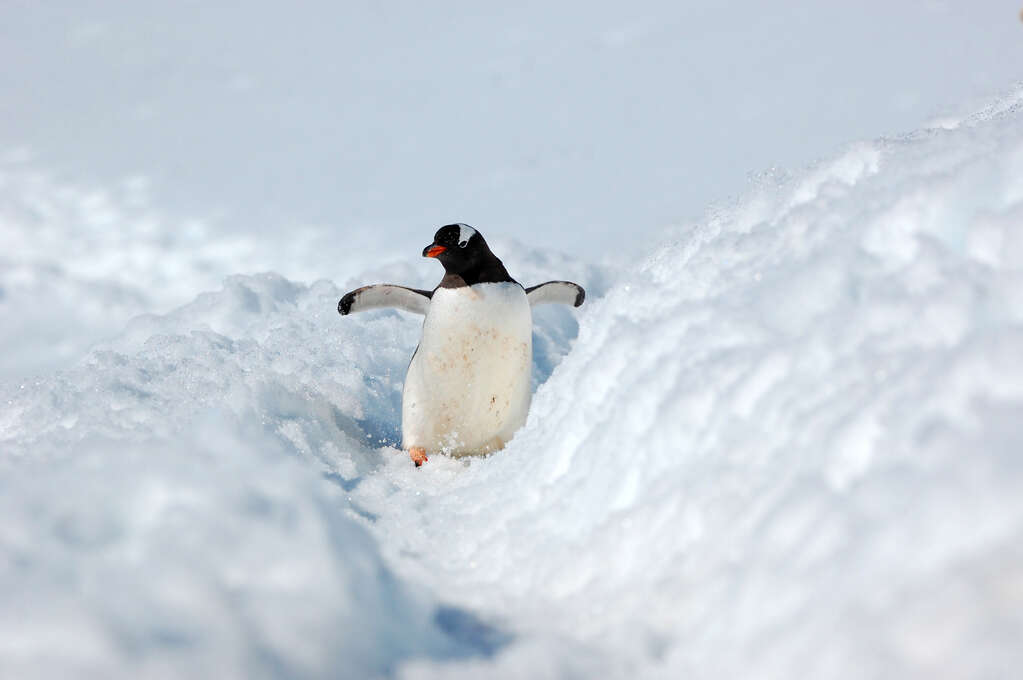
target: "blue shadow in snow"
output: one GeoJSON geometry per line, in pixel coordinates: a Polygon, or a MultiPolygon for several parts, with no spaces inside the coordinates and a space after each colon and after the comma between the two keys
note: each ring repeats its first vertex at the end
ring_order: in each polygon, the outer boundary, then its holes
{"type": "Polygon", "coordinates": [[[441,605],[436,610],[433,617],[436,625],[465,651],[460,656],[476,656],[491,657],[514,640],[513,635],[485,621],[469,611],[448,605],[441,605]]]}

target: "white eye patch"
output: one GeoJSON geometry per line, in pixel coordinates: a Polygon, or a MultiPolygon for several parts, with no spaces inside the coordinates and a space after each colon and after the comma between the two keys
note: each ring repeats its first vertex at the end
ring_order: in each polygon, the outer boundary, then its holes
{"type": "Polygon", "coordinates": [[[462,223],[457,224],[459,228],[459,240],[458,245],[462,248],[466,247],[472,236],[478,232],[472,227],[462,223]]]}

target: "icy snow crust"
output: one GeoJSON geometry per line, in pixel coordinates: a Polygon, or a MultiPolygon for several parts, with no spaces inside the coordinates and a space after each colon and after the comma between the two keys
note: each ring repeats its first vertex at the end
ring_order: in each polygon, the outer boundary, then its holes
{"type": "MultiPolygon", "coordinates": [[[[0,677],[165,677],[576,677],[723,678],[1001,677],[1023,662],[1023,434],[1023,89],[986,109],[900,138],[855,144],[835,158],[793,175],[764,174],[747,195],[672,233],[641,262],[622,262],[615,271],[487,237],[526,286],[551,277],[579,279],[591,293],[581,310],[537,309],[535,397],[527,424],[502,453],[467,462],[436,455],[419,471],[396,448],[401,381],[419,332],[417,317],[387,310],[340,318],[333,305],[350,285],[386,280],[428,287],[439,273],[420,264],[362,265],[363,274],[305,285],[274,274],[228,277],[224,286],[166,314],[135,317],[121,333],[66,369],[0,384],[0,677]]],[[[3,270],[4,343],[32,352],[9,321],[12,305],[33,306],[30,264],[15,297],[10,266],[3,270]]],[[[189,272],[189,249],[168,249],[189,272]]],[[[68,285],[104,298],[109,288],[68,285]]]]}

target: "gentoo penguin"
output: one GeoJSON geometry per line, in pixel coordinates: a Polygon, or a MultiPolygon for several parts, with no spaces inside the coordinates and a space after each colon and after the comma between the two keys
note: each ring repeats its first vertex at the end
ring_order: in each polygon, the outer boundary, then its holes
{"type": "Polygon", "coordinates": [[[532,356],[532,306],[557,302],[580,307],[586,294],[581,286],[567,281],[553,281],[526,288],[513,279],[490,249],[482,234],[469,225],[458,223],[441,227],[422,255],[439,260],[446,272],[433,292],[388,284],[364,286],[342,296],[337,309],[343,315],[387,306],[425,315],[421,339],[408,368],[402,395],[402,444],[417,467],[428,460],[428,453],[443,452],[456,456],[500,450],[525,422],[531,398],[530,383],[532,356]]]}

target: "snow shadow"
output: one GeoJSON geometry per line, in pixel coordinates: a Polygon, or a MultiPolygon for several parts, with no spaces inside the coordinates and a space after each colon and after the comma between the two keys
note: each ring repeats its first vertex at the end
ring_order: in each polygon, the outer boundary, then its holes
{"type": "Polygon", "coordinates": [[[489,623],[467,610],[448,605],[440,605],[434,612],[433,619],[438,628],[450,637],[465,653],[457,656],[479,656],[490,658],[515,639],[512,634],[489,623]]]}

